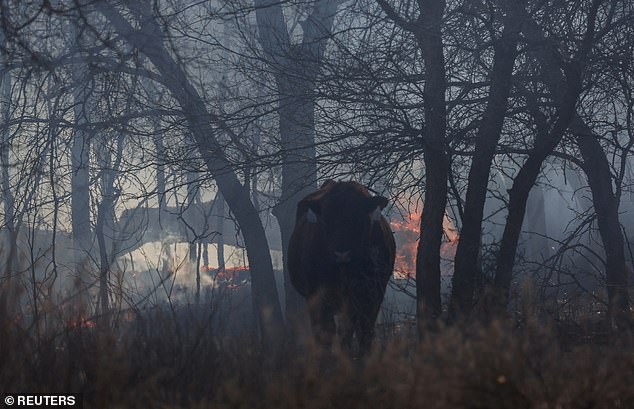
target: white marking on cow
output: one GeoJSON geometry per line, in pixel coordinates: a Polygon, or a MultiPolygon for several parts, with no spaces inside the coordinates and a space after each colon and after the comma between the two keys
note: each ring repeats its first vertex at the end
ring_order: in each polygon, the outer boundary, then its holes
{"type": "Polygon", "coordinates": [[[334,254],[335,254],[336,262],[339,263],[346,263],[351,261],[350,255],[350,251],[340,252],[335,251],[334,254]]]}
{"type": "Polygon", "coordinates": [[[317,216],[313,210],[309,208],[307,213],[306,214],[306,218],[307,222],[313,224],[317,223],[317,216]]]}
{"type": "Polygon", "coordinates": [[[380,221],[381,217],[382,216],[380,207],[376,206],[378,207],[371,213],[371,219],[373,222],[376,221],[380,221]]]}

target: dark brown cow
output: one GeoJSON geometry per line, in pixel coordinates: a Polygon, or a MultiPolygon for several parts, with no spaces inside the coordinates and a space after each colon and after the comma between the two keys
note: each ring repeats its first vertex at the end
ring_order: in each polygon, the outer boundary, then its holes
{"type": "Polygon", "coordinates": [[[362,354],[369,348],[373,337],[375,323],[388,281],[393,271],[395,256],[395,244],[392,231],[380,211],[389,203],[385,197],[370,195],[367,188],[357,182],[336,182],[328,179],[320,189],[306,196],[297,206],[296,225],[289,244],[288,264],[291,281],[298,292],[308,299],[311,324],[317,339],[329,346],[338,331],[343,345],[349,349],[353,338],[356,334],[362,354]],[[334,318],[337,314],[337,326],[334,318]]]}

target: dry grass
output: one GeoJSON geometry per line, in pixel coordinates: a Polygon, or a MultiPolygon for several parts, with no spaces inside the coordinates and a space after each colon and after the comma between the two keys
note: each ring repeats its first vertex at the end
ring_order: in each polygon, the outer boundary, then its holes
{"type": "Polygon", "coordinates": [[[251,332],[230,335],[211,325],[213,310],[202,308],[155,309],[113,329],[70,327],[62,321],[39,331],[22,326],[12,317],[9,298],[3,296],[0,305],[0,392],[56,393],[65,392],[83,392],[85,407],[135,407],[300,408],[583,408],[634,408],[634,350],[630,342],[621,340],[602,345],[587,344],[563,347],[557,330],[532,322],[519,327],[497,322],[487,327],[445,328],[427,336],[421,343],[397,334],[379,341],[370,355],[362,360],[350,358],[339,352],[326,352],[310,341],[298,343],[287,340],[281,345],[260,345],[251,332]]]}

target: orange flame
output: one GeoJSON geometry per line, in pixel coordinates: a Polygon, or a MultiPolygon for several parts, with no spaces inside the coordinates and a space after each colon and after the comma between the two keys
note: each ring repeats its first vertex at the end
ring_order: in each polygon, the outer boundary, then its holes
{"type": "Polygon", "coordinates": [[[212,274],[219,284],[231,289],[236,288],[248,281],[250,271],[248,266],[225,267],[223,269],[210,265],[202,267],[209,273],[212,274]]]}
{"type": "Polygon", "coordinates": [[[67,326],[69,329],[80,328],[95,328],[96,326],[96,322],[83,316],[79,316],[78,318],[74,319],[72,318],[67,321],[67,326]]]}
{"type": "Polygon", "coordinates": [[[419,240],[419,228],[421,215],[417,213],[411,213],[401,221],[395,220],[390,223],[392,228],[395,233],[395,238],[397,242],[397,249],[395,262],[394,275],[399,278],[415,277],[415,265],[417,248],[419,240]]]}
{"type": "MultiPolygon", "coordinates": [[[[412,212],[401,221],[391,221],[391,227],[395,234],[397,249],[394,272],[395,277],[399,278],[416,277],[416,257],[418,244],[420,237],[420,228],[421,214],[416,212],[412,212]]],[[[455,228],[450,218],[445,214],[443,222],[444,237],[445,241],[441,244],[441,257],[445,259],[454,259],[456,247],[459,238],[459,234],[455,228]]]]}

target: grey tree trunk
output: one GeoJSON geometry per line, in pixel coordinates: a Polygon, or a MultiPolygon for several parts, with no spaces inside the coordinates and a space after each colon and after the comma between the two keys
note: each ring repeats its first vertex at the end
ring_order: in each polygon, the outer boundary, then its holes
{"type": "MultiPolygon", "coordinates": [[[[194,173],[190,171],[186,171],[187,187],[187,196],[184,208],[192,212],[196,210],[195,208],[198,204],[199,200],[199,190],[194,173]]],[[[197,237],[203,226],[193,226],[187,226],[189,241],[189,260],[192,265],[197,265],[198,256],[197,255],[199,238],[197,237]]],[[[199,267],[196,267],[197,275],[199,274],[199,267]]]]}
{"type": "MultiPolygon", "coordinates": [[[[153,134],[152,138],[156,164],[156,191],[158,211],[158,226],[153,226],[160,229],[159,237],[160,243],[164,242],[165,236],[161,222],[165,216],[165,210],[168,205],[168,199],[166,195],[167,188],[166,183],[166,160],[167,152],[161,127],[161,119],[160,114],[156,113],[150,118],[153,134]]],[[[162,246],[161,251],[161,277],[166,277],[172,269],[171,246],[162,246]]],[[[143,85],[148,91],[148,95],[152,102],[158,107],[161,103],[161,96],[155,84],[148,79],[141,78],[143,85]]]]}
{"type": "MultiPolygon", "coordinates": [[[[85,301],[88,296],[90,262],[93,243],[93,238],[91,226],[90,204],[90,161],[91,139],[90,131],[87,124],[89,123],[88,114],[91,110],[88,66],[84,63],[75,63],[72,69],[72,77],[75,84],[73,89],[75,125],[71,155],[71,214],[72,234],[74,243],[75,261],[74,267],[78,286],[77,290],[80,294],[80,300],[85,301]]],[[[75,26],[71,24],[70,28],[74,42],[71,47],[76,54],[81,57],[78,34],[75,26]]]]}
{"type": "MultiPolygon", "coordinates": [[[[10,174],[10,148],[11,144],[10,135],[10,130],[8,126],[0,133],[0,186],[2,195],[1,199],[3,203],[4,219],[4,227],[6,238],[5,242],[8,249],[3,272],[6,277],[10,277],[14,269],[14,265],[17,261],[17,232],[15,222],[15,203],[11,185],[10,174]]],[[[8,124],[10,118],[11,100],[11,72],[5,69],[0,76],[0,116],[4,124],[8,124]]],[[[0,51],[0,65],[7,67],[7,57],[4,51],[0,51]]],[[[2,50],[6,50],[4,34],[0,32],[0,42],[2,50]]]]}
{"type": "MultiPolygon", "coordinates": [[[[195,300],[197,304],[200,300],[201,282],[200,260],[202,249],[202,239],[200,235],[204,234],[205,227],[198,225],[188,225],[187,230],[189,238],[189,247],[188,251],[190,264],[195,268],[196,283],[195,300]]],[[[185,208],[186,209],[191,212],[203,211],[196,208],[199,207],[200,197],[199,186],[196,182],[195,174],[192,171],[186,170],[187,186],[187,194],[185,208]]]]}
{"type": "Polygon", "coordinates": [[[108,243],[106,236],[106,227],[110,214],[114,209],[114,201],[112,195],[112,185],[114,178],[113,172],[111,168],[111,154],[101,146],[101,149],[96,149],[99,164],[101,168],[100,173],[101,188],[102,196],[97,208],[95,227],[95,234],[97,241],[99,253],[99,278],[100,322],[102,328],[107,328],[108,324],[109,300],[109,279],[110,265],[108,243]]]}
{"type": "Polygon", "coordinates": [[[330,37],[338,2],[334,0],[316,0],[312,12],[302,24],[303,36],[301,44],[296,46],[291,45],[285,18],[282,11],[281,3],[271,0],[255,0],[256,14],[259,33],[259,40],[274,71],[280,102],[278,110],[282,153],[282,189],[281,196],[274,210],[274,214],[280,226],[283,254],[285,305],[287,319],[291,321],[300,321],[305,313],[305,304],[303,300],[292,286],[288,275],[287,252],[290,237],[294,228],[296,207],[298,202],[317,187],[317,168],[315,154],[315,142],[314,119],[315,103],[314,88],[322,63],[328,38],[330,37]]]}
{"type": "Polygon", "coordinates": [[[524,222],[530,235],[527,243],[525,247],[526,251],[526,257],[533,261],[539,261],[547,259],[550,255],[550,250],[549,239],[547,235],[546,210],[545,195],[544,187],[539,185],[535,185],[528,196],[527,203],[526,213],[524,222]]]}
{"type": "Polygon", "coordinates": [[[217,248],[218,270],[221,271],[225,270],[224,238],[223,234],[224,230],[225,214],[225,203],[223,198],[221,192],[217,191],[215,199],[216,221],[216,230],[219,235],[217,241],[217,248]]]}
{"type": "Polygon", "coordinates": [[[166,180],[164,160],[165,154],[165,149],[162,136],[158,133],[160,128],[157,124],[153,126],[155,133],[153,140],[154,140],[154,145],[157,158],[156,173],[156,190],[158,203],[158,207],[160,211],[164,210],[167,205],[166,192],[166,180]]]}
{"type": "Polygon", "coordinates": [[[606,275],[608,298],[608,319],[611,324],[621,329],[631,329],[630,308],[630,302],[628,290],[628,271],[626,263],[625,242],[619,219],[619,202],[613,189],[612,179],[608,159],[600,143],[597,135],[582,121],[580,117],[576,116],[571,127],[576,136],[576,141],[581,153],[584,163],[584,168],[592,194],[594,206],[597,216],[599,231],[606,256],[606,275]]]}
{"type": "Polygon", "coordinates": [[[97,239],[99,254],[99,284],[100,318],[101,328],[107,328],[110,323],[110,276],[111,268],[116,256],[115,246],[112,240],[115,224],[115,205],[119,196],[115,184],[118,170],[120,167],[123,155],[124,135],[120,133],[116,142],[116,156],[113,161],[112,153],[106,141],[102,141],[95,151],[100,169],[101,199],[98,205],[95,226],[95,234],[97,239]]]}

